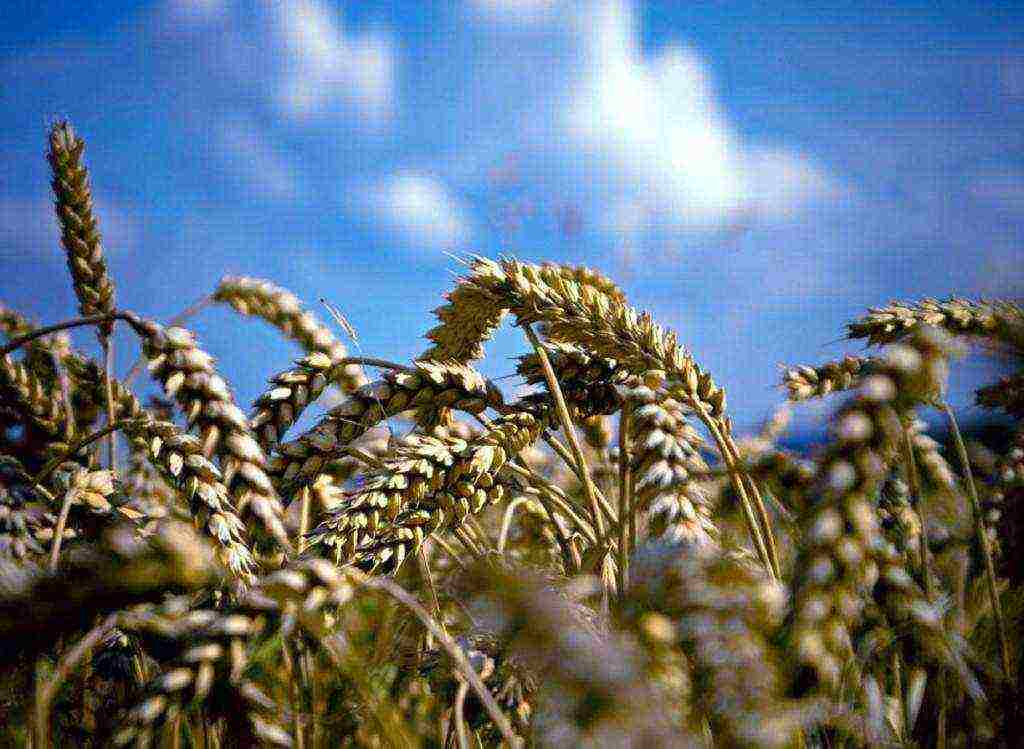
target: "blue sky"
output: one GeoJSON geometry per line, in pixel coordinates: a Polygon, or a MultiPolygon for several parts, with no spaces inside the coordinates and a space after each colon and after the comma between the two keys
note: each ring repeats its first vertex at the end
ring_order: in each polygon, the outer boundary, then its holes
{"type": "MultiPolygon", "coordinates": [[[[0,31],[0,299],[49,322],[69,315],[75,307],[50,211],[44,148],[47,122],[66,115],[83,135],[120,305],[161,319],[174,314],[230,272],[269,277],[312,304],[329,297],[357,327],[364,354],[408,361],[424,348],[422,335],[458,267],[447,252],[512,253],[524,259],[594,264],[620,281],[633,302],[673,329],[727,388],[737,424],[754,427],[779,399],[777,364],[838,357],[843,323],[870,305],[930,295],[1020,295],[1024,220],[1024,14],[1011,3],[850,3],[492,0],[443,3],[316,0],[169,0],[151,3],[9,0],[0,31]]],[[[265,328],[215,309],[192,322],[245,403],[296,353],[265,328]]],[[[523,343],[507,330],[488,348],[487,375],[506,375],[523,343]]],[[[982,361],[960,367],[953,392],[966,405],[968,387],[995,370],[982,361]]],[[[135,354],[126,335],[119,359],[123,371],[135,354]]]]}

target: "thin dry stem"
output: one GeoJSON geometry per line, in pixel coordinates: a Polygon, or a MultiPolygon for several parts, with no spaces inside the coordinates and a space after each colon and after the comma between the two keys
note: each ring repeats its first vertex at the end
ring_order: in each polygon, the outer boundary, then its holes
{"type": "Polygon", "coordinates": [[[1012,669],[1009,644],[1004,616],[997,586],[993,557],[981,507],[966,448],[954,412],[946,402],[942,401],[938,406],[946,414],[968,489],[968,498],[971,505],[977,542],[982,553],[985,565],[985,578],[996,627],[1003,669],[1007,681],[1012,683],[1012,669]]]}

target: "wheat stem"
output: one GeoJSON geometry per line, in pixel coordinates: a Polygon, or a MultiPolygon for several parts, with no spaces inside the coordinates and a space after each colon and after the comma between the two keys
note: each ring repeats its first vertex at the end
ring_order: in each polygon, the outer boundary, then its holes
{"type": "Polygon", "coordinates": [[[77,488],[68,488],[64,495],[59,515],[54,530],[54,534],[49,563],[51,571],[55,571],[58,564],[60,550],[64,532],[69,514],[71,505],[77,494],[77,488]]]}
{"type": "Polygon", "coordinates": [[[465,682],[459,685],[455,701],[453,718],[458,741],[459,749],[470,749],[468,740],[464,714],[464,706],[466,697],[470,686],[465,682]]]}
{"type": "MultiPolygon", "coordinates": [[[[545,442],[563,461],[583,485],[584,480],[577,465],[568,448],[552,434],[545,432],[543,438],[545,442]]],[[[593,485],[595,497],[606,519],[613,524],[618,524],[618,518],[616,513],[602,491],[597,486],[593,485]]]]}
{"type": "Polygon", "coordinates": [[[25,344],[54,332],[90,325],[100,325],[118,320],[127,320],[135,319],[125,312],[115,312],[115,313],[92,315],[72,319],[51,325],[38,328],[11,339],[0,348],[0,357],[5,356],[25,344]]]}
{"type": "Polygon", "coordinates": [[[598,540],[592,526],[588,523],[575,512],[570,500],[561,489],[519,465],[514,463],[509,465],[510,470],[522,476],[537,488],[542,495],[548,494],[551,500],[556,506],[557,511],[568,517],[587,538],[588,542],[596,544],[598,540]]]}
{"type": "Polygon", "coordinates": [[[967,452],[954,412],[946,401],[941,401],[938,406],[946,414],[968,489],[968,497],[971,504],[977,540],[984,559],[986,583],[996,625],[1004,674],[1008,682],[1012,680],[1011,662],[1005,623],[996,582],[994,563],[980,503],[967,452]]]}
{"type": "Polygon", "coordinates": [[[618,507],[619,549],[618,547],[619,587],[620,596],[624,596],[628,583],[628,568],[631,539],[635,525],[634,509],[632,503],[632,485],[630,443],[629,436],[632,418],[632,406],[628,401],[622,408],[618,430],[619,462],[618,507]]]}
{"type": "Polygon", "coordinates": [[[457,643],[437,623],[416,599],[400,586],[389,579],[381,577],[370,577],[351,570],[350,574],[353,580],[365,587],[379,590],[389,595],[410,610],[434,636],[452,659],[480,700],[492,721],[510,747],[519,747],[523,744],[513,731],[511,725],[492,695],[457,643]]]}
{"type": "Polygon", "coordinates": [[[590,507],[599,540],[603,540],[605,536],[604,518],[596,496],[594,485],[562,392],[546,352],[530,323],[525,323],[521,326],[534,349],[542,366],[550,395],[554,401],[561,425],[567,439],[574,458],[578,474],[583,484],[584,492],[590,507]]]}
{"type": "Polygon", "coordinates": [[[39,471],[34,478],[35,483],[41,483],[59,466],[64,462],[72,458],[83,448],[114,433],[128,425],[131,421],[126,419],[113,422],[90,434],[80,439],[46,463],[39,471]]]}
{"type": "Polygon", "coordinates": [[[502,519],[497,546],[498,552],[503,553],[506,547],[508,535],[511,528],[513,517],[516,509],[528,501],[526,497],[518,497],[509,503],[505,509],[502,519]]]}
{"type": "Polygon", "coordinates": [[[741,481],[745,483],[762,528],[766,549],[773,574],[776,579],[781,579],[781,568],[778,556],[777,546],[771,522],[759,488],[752,477],[738,469],[740,458],[738,450],[726,426],[722,424],[722,430],[724,445],[729,452],[732,465],[737,468],[741,481]]]}
{"type": "Polygon", "coordinates": [[[732,482],[740,503],[748,529],[762,564],[772,577],[776,577],[773,564],[766,545],[761,528],[732,454],[728,447],[726,440],[716,420],[710,417],[698,403],[697,414],[705,424],[718,446],[720,454],[727,467],[732,482]]]}
{"type": "MultiPolygon", "coordinates": [[[[104,364],[103,383],[106,405],[107,424],[113,425],[116,419],[112,380],[112,373],[114,365],[114,345],[111,333],[101,335],[101,346],[103,353],[104,364]]],[[[108,434],[107,449],[108,467],[112,470],[116,469],[116,432],[111,430],[108,434]]]]}
{"type": "Polygon", "coordinates": [[[306,535],[309,531],[310,517],[311,491],[310,487],[306,486],[301,489],[300,522],[298,536],[296,543],[297,554],[301,555],[304,552],[306,544],[306,535]]]}
{"type": "Polygon", "coordinates": [[[906,464],[905,468],[911,495],[914,499],[914,505],[921,527],[921,533],[919,539],[919,554],[925,593],[929,601],[934,602],[935,598],[934,580],[932,576],[926,526],[923,514],[923,496],[921,492],[920,474],[918,468],[909,431],[904,423],[903,430],[903,441],[902,448],[906,464]]]}
{"type": "Polygon", "coordinates": [[[54,673],[48,680],[37,680],[35,706],[35,730],[33,738],[33,749],[46,749],[51,746],[49,729],[50,717],[50,707],[60,688],[72,672],[93,650],[116,624],[119,614],[111,614],[94,627],[61,658],[54,673]]]}

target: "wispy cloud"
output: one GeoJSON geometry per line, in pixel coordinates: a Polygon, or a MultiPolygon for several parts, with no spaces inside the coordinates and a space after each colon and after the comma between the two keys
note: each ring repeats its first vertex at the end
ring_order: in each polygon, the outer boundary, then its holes
{"type": "Polygon", "coordinates": [[[372,186],[361,200],[363,208],[402,237],[405,243],[431,249],[454,249],[464,246],[472,237],[471,225],[464,208],[437,177],[428,174],[409,171],[395,174],[372,186]]]}
{"type": "Polygon", "coordinates": [[[216,151],[226,166],[242,179],[249,192],[257,196],[275,200],[294,200],[299,194],[299,182],[295,167],[289,160],[270,145],[269,136],[265,128],[260,128],[252,117],[237,112],[224,115],[215,125],[214,131],[216,151]]]}
{"type": "Polygon", "coordinates": [[[346,30],[338,13],[319,0],[289,0],[269,3],[267,35],[271,45],[271,54],[280,56],[280,65],[274,86],[274,99],[284,113],[299,118],[332,113],[335,103],[352,104],[364,116],[376,121],[386,118],[394,106],[395,52],[391,38],[380,32],[351,33],[346,30]]]}

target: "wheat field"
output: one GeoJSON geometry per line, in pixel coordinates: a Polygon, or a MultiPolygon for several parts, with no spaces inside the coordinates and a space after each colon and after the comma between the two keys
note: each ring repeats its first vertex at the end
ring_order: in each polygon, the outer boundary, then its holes
{"type": "MultiPolygon", "coordinates": [[[[178,322],[165,325],[119,305],[103,251],[81,136],[61,121],[48,134],[53,197],[79,316],[41,325],[0,306],[4,340],[0,376],[0,742],[12,746],[351,747],[837,747],[1012,746],[1024,696],[1021,657],[1024,430],[1005,434],[1003,455],[964,439],[944,393],[949,371],[964,355],[1024,355],[1024,309],[1011,300],[926,300],[878,306],[847,326],[852,354],[836,361],[783,369],[777,415],[757,434],[735,433],[725,391],[675,333],[662,327],[601,273],[580,266],[467,256],[416,361],[394,362],[349,354],[345,341],[357,335],[339,311],[321,322],[295,295],[267,280],[229,275],[178,322]],[[303,352],[251,404],[241,403],[187,325],[189,314],[217,304],[272,325],[303,352]],[[530,392],[514,401],[476,369],[491,336],[505,322],[523,334],[517,373],[530,392]],[[780,447],[790,407],[831,398],[829,441],[803,455],[780,447]],[[113,372],[112,333],[133,333],[141,351],[140,372],[113,372]],[[72,347],[66,331],[86,325],[96,331],[95,351],[72,347]],[[927,414],[947,420],[948,444],[928,434],[927,414]],[[136,375],[148,376],[162,395],[143,400],[136,375]]],[[[1020,372],[979,389],[977,403],[1020,421],[1024,404],[1020,372]]]]}

